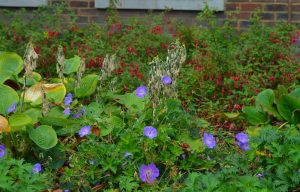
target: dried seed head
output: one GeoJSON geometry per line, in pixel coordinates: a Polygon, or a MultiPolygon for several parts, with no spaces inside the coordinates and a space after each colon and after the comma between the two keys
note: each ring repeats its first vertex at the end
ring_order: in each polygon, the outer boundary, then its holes
{"type": "Polygon", "coordinates": [[[63,76],[64,72],[65,58],[63,49],[60,45],[58,48],[58,50],[56,56],[57,61],[56,70],[57,68],[57,73],[59,77],[62,81],[63,83],[64,75],[63,76]]]}
{"type": "Polygon", "coordinates": [[[47,100],[46,93],[44,89],[44,86],[41,87],[42,95],[42,112],[43,116],[47,116],[50,110],[49,104],[50,105],[49,101],[47,100]]]}
{"type": "Polygon", "coordinates": [[[80,60],[80,65],[79,69],[77,73],[77,85],[79,88],[81,81],[82,77],[85,72],[86,69],[85,60],[84,58],[80,60]]]}
{"type": "Polygon", "coordinates": [[[183,45],[177,40],[176,42],[169,45],[168,53],[166,61],[162,61],[156,56],[150,64],[152,67],[149,73],[149,79],[148,84],[150,97],[153,104],[154,111],[153,115],[155,115],[155,107],[163,101],[168,98],[177,97],[176,84],[176,79],[178,78],[181,66],[184,62],[186,58],[186,50],[184,45],[183,45]],[[162,77],[167,76],[172,80],[171,86],[167,85],[162,82],[162,77]]]}
{"type": "Polygon", "coordinates": [[[37,65],[36,64],[38,58],[38,54],[35,51],[33,46],[31,42],[29,42],[26,47],[26,50],[24,56],[25,75],[31,77],[32,77],[32,73],[35,69],[37,65]]]}

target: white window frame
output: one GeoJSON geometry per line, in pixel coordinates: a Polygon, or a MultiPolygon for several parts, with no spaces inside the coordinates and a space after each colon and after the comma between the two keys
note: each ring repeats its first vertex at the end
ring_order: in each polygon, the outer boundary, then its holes
{"type": "MultiPolygon", "coordinates": [[[[163,10],[167,8],[174,10],[196,11],[202,10],[203,9],[205,0],[118,0],[117,7],[119,9],[144,9],[149,10],[147,9],[156,10],[163,10]]],[[[225,9],[224,0],[208,0],[208,6],[212,8],[217,10],[218,11],[224,11],[225,9]]],[[[95,8],[99,8],[103,9],[109,7],[109,0],[95,0],[95,8]]]]}
{"type": "Polygon", "coordinates": [[[46,5],[48,5],[47,0],[0,0],[0,7],[36,7],[46,5]]]}

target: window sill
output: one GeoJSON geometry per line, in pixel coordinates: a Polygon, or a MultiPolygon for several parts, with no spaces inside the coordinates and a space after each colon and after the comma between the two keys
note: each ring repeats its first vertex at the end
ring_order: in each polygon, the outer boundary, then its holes
{"type": "MultiPolygon", "coordinates": [[[[117,9],[144,9],[149,10],[147,9],[156,10],[163,10],[167,8],[169,8],[173,10],[179,10],[194,11],[201,10],[204,6],[204,0],[119,0],[120,3],[117,3],[117,9]]],[[[224,0],[208,0],[208,4],[210,7],[215,9],[219,11],[224,11],[224,0]]],[[[95,7],[98,8],[104,9],[108,7],[109,7],[109,0],[95,0],[95,7]]]]}

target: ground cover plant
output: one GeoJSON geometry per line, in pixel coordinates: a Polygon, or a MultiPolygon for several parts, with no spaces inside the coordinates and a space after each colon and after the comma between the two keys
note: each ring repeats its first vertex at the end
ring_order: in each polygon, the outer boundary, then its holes
{"type": "Polygon", "coordinates": [[[283,23],[273,26],[263,25],[255,13],[251,20],[252,26],[243,33],[234,28],[234,16],[220,25],[211,10],[206,7],[199,15],[197,24],[189,26],[175,20],[166,20],[164,15],[155,16],[151,13],[146,19],[136,18],[121,20],[114,9],[109,10],[105,26],[91,25],[86,28],[78,28],[74,22],[77,18],[61,4],[52,7],[40,8],[32,13],[27,20],[22,20],[18,14],[7,12],[10,23],[2,22],[0,30],[0,90],[0,186],[1,191],[173,191],[298,191],[300,184],[300,134],[299,130],[300,116],[300,100],[298,48],[294,45],[299,38],[294,26],[283,23]],[[68,24],[62,23],[61,16],[68,13],[70,20],[68,24]]]}

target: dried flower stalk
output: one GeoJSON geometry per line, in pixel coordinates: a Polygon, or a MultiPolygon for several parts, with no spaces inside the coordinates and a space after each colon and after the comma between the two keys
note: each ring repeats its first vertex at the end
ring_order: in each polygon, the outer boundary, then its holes
{"type": "Polygon", "coordinates": [[[56,56],[57,61],[56,68],[58,76],[61,80],[63,83],[64,77],[64,72],[65,58],[63,49],[60,45],[58,48],[58,50],[56,56]]]}
{"type": "Polygon", "coordinates": [[[47,116],[50,110],[49,104],[50,105],[49,101],[47,100],[46,93],[44,89],[44,88],[43,84],[41,87],[42,95],[42,112],[43,116],[47,116]]]}
{"type": "Polygon", "coordinates": [[[169,45],[168,53],[166,61],[162,61],[157,57],[149,64],[153,66],[152,67],[149,74],[149,80],[148,82],[150,98],[152,102],[153,108],[153,116],[155,116],[156,111],[156,107],[168,98],[177,98],[177,79],[179,75],[181,66],[186,60],[186,50],[184,45],[183,45],[177,40],[176,42],[169,45]],[[165,76],[169,76],[172,80],[172,85],[164,85],[161,79],[165,76]]]}
{"type": "Polygon", "coordinates": [[[38,54],[35,51],[33,46],[31,42],[29,42],[26,47],[26,50],[24,56],[24,63],[25,71],[25,75],[29,77],[32,77],[32,74],[34,70],[35,70],[37,66],[36,63],[38,58],[38,54]]]}
{"type": "Polygon", "coordinates": [[[77,73],[77,79],[76,77],[77,81],[77,85],[79,88],[82,78],[83,74],[85,73],[86,67],[85,63],[85,59],[84,58],[80,60],[80,64],[79,69],[77,73]]]}

